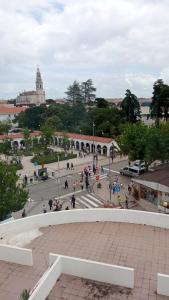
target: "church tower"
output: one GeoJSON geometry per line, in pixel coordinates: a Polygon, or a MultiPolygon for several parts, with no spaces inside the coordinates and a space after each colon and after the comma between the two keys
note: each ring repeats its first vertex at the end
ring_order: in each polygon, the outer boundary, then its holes
{"type": "Polygon", "coordinates": [[[41,74],[39,68],[37,68],[36,79],[36,91],[43,90],[43,82],[41,76],[41,74]]]}

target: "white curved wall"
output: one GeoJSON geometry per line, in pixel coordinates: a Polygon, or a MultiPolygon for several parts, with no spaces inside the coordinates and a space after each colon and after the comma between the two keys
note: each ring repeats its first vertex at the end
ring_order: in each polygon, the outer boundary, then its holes
{"type": "Polygon", "coordinates": [[[35,215],[33,216],[20,219],[6,223],[0,225],[0,236],[5,238],[5,236],[9,234],[7,233],[14,234],[35,229],[52,225],[71,223],[82,222],[94,222],[98,221],[105,222],[103,221],[120,222],[142,224],[154,226],[164,228],[169,228],[169,217],[163,214],[139,211],[132,210],[118,209],[112,209],[98,208],[96,209],[90,209],[86,210],[82,209],[57,212],[52,212],[44,214],[35,215]]]}

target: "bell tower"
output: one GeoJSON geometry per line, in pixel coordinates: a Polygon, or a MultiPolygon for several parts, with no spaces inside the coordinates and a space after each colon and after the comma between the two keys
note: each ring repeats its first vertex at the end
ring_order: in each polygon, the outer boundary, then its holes
{"type": "Polygon", "coordinates": [[[36,77],[36,91],[43,90],[43,82],[41,77],[41,73],[40,72],[39,67],[37,68],[36,77]]]}

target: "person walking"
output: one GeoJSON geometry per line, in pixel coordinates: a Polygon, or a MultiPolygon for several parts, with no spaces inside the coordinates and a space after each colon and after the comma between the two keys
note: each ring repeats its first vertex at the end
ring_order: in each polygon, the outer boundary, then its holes
{"type": "Polygon", "coordinates": [[[130,196],[132,190],[130,185],[128,185],[128,192],[130,196]]]}
{"type": "Polygon", "coordinates": [[[26,217],[26,213],[25,208],[22,213],[22,218],[26,217]]]}
{"type": "Polygon", "coordinates": [[[125,206],[126,204],[126,209],[128,209],[128,197],[126,195],[125,206]]]}
{"type": "Polygon", "coordinates": [[[53,205],[53,200],[51,199],[49,199],[48,203],[50,211],[52,209],[53,205]]]}
{"type": "Polygon", "coordinates": [[[68,182],[66,178],[65,185],[65,189],[68,189],[68,182]]]}
{"type": "Polygon", "coordinates": [[[28,178],[25,174],[24,179],[25,185],[27,185],[28,179],[28,178]]]}
{"type": "Polygon", "coordinates": [[[74,166],[72,162],[71,165],[71,170],[74,170],[74,166]]]}
{"type": "Polygon", "coordinates": [[[70,169],[69,162],[67,162],[67,170],[69,170],[70,169]]]}
{"type": "Polygon", "coordinates": [[[81,190],[83,191],[84,185],[83,187],[83,182],[80,182],[81,186],[81,190]]]}
{"type": "Polygon", "coordinates": [[[73,207],[74,209],[75,207],[75,200],[76,202],[75,197],[76,196],[72,195],[71,202],[71,203],[73,207]]]}

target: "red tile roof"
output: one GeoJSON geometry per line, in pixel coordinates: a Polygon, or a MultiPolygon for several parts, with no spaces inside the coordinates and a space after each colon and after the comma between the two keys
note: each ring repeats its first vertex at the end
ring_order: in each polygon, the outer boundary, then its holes
{"type": "MultiPolygon", "coordinates": [[[[66,136],[67,138],[80,140],[85,141],[93,141],[93,136],[83,135],[71,133],[55,132],[55,135],[58,136],[66,136]]],[[[0,140],[7,139],[13,139],[22,138],[25,136],[21,133],[17,133],[19,134],[2,135],[0,135],[0,140]]],[[[100,143],[109,143],[113,142],[113,140],[112,138],[100,137],[94,136],[94,141],[100,143]]],[[[41,136],[41,131],[31,132],[31,137],[41,136]]]]}
{"type": "MultiPolygon", "coordinates": [[[[17,134],[2,135],[0,135],[0,140],[9,139],[13,139],[24,138],[24,135],[21,133],[15,133],[17,134]]],[[[35,131],[37,132],[33,132],[29,135],[32,137],[34,137],[41,136],[41,132],[39,131],[35,131]]]]}
{"type": "Polygon", "coordinates": [[[0,108],[0,113],[1,115],[8,114],[17,114],[21,112],[26,110],[26,108],[24,107],[7,107],[3,106],[1,107],[0,108]]]}
{"type": "MultiPolygon", "coordinates": [[[[66,136],[69,138],[82,140],[83,142],[83,140],[88,141],[93,141],[93,136],[84,135],[71,133],[67,133],[66,136]]],[[[114,140],[111,138],[102,137],[94,136],[94,140],[95,142],[106,143],[110,143],[114,140]]]]}

